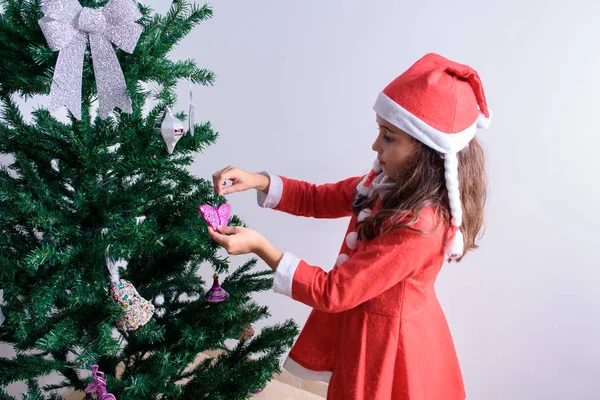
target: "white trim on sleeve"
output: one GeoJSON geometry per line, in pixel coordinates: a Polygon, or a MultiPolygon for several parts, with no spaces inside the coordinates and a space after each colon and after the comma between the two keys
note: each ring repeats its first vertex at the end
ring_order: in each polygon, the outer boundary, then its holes
{"type": "Polygon", "coordinates": [[[277,293],[283,294],[292,298],[292,286],[294,274],[301,260],[296,256],[288,252],[285,252],[276,270],[273,285],[273,290],[277,293]]]}
{"type": "Polygon", "coordinates": [[[267,172],[263,171],[259,173],[270,178],[270,185],[268,195],[257,189],[257,202],[260,207],[265,208],[275,208],[279,203],[281,199],[283,192],[283,180],[277,175],[273,175],[267,172]]]}

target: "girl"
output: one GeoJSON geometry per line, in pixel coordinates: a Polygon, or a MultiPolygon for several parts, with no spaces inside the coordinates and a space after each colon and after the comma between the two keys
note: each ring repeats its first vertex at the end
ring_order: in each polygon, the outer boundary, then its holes
{"type": "Polygon", "coordinates": [[[302,378],[329,382],[327,400],[465,400],[463,381],[449,328],[435,294],[434,283],[445,259],[460,261],[465,253],[476,248],[475,240],[482,226],[486,187],[483,152],[475,136],[476,129],[489,126],[490,116],[480,78],[475,70],[435,54],[427,54],[388,85],[378,97],[374,106],[379,133],[372,147],[378,157],[368,175],[319,186],[265,173],[257,174],[230,167],[213,174],[215,191],[221,195],[257,188],[259,205],[300,216],[319,218],[351,217],[335,267],[328,273],[288,252],[282,253],[255,231],[241,227],[219,227],[218,233],[209,228],[209,235],[231,254],[255,253],[275,271],[274,290],[312,307],[312,311],[283,368],[302,378]]]}

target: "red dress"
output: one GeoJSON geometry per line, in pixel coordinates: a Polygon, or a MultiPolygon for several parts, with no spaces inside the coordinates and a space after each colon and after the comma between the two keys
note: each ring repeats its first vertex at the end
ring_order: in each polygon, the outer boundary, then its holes
{"type": "MultiPolygon", "coordinates": [[[[262,206],[300,216],[319,218],[352,217],[335,267],[329,273],[286,252],[275,273],[274,290],[312,307],[312,311],[283,368],[302,378],[329,382],[327,400],[464,400],[466,395],[455,349],[446,320],[435,293],[434,283],[445,259],[444,247],[445,229],[441,227],[431,234],[423,235],[408,229],[398,229],[390,233],[383,233],[367,243],[355,240],[354,226],[358,218],[351,213],[355,189],[361,177],[355,177],[336,183],[317,185],[272,175],[272,188],[266,199],[259,200],[262,206]]],[[[426,208],[414,228],[429,230],[437,225],[434,211],[426,208]]],[[[372,212],[377,212],[379,201],[372,212]]]]}

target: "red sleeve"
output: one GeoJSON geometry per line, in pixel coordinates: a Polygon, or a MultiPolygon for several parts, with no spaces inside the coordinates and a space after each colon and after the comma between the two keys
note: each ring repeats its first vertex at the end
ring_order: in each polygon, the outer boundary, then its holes
{"type": "Polygon", "coordinates": [[[355,307],[383,293],[401,281],[419,272],[434,260],[440,260],[439,253],[443,253],[442,229],[426,235],[405,228],[382,234],[365,244],[364,249],[355,253],[339,267],[327,273],[322,268],[311,265],[289,253],[285,254],[275,274],[274,291],[290,296],[294,299],[319,310],[332,313],[344,311],[355,307]]]}
{"type": "Polygon", "coordinates": [[[355,189],[362,177],[352,177],[336,183],[329,183],[320,185],[312,184],[307,182],[281,177],[283,184],[283,192],[278,205],[273,209],[299,216],[329,219],[346,217],[352,215],[352,205],[354,198],[355,189]]]}

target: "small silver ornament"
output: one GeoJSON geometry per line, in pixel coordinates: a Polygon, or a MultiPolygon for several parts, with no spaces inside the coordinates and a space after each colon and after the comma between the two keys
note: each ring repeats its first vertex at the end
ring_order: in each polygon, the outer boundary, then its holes
{"type": "Polygon", "coordinates": [[[165,112],[165,116],[161,125],[161,130],[162,136],[166,144],[169,155],[172,153],[176,144],[184,134],[184,126],[181,120],[175,117],[170,108],[168,106],[165,112]]]}
{"type": "Polygon", "coordinates": [[[194,136],[195,122],[195,117],[194,112],[195,108],[193,104],[193,95],[192,90],[191,79],[189,82],[189,103],[188,124],[188,130],[191,136],[194,136]]]}
{"type": "Polygon", "coordinates": [[[194,112],[195,107],[192,105],[190,105],[189,115],[188,120],[189,128],[189,132],[191,136],[194,136],[195,123],[194,121],[195,117],[194,112]]]}
{"type": "MultiPolygon", "coordinates": [[[[1,307],[0,308],[0,325],[1,327],[5,320],[5,319],[4,315],[3,315],[1,307]]],[[[3,302],[3,289],[0,289],[0,306],[3,302]]]]}

